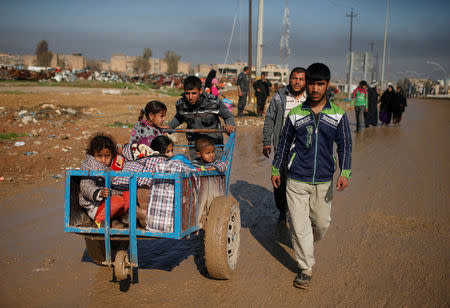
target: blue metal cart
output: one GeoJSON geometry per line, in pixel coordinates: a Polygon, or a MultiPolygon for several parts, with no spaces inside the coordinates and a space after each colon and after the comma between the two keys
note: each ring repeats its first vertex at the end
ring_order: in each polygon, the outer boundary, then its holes
{"type": "MultiPolygon", "coordinates": [[[[205,264],[210,277],[217,279],[229,279],[236,266],[239,252],[240,234],[240,215],[239,204],[233,197],[229,196],[229,183],[235,139],[235,132],[231,132],[224,147],[222,159],[227,165],[227,170],[223,175],[215,171],[209,171],[177,173],[158,173],[142,172],[67,170],[65,182],[65,232],[75,233],[85,237],[87,253],[95,263],[114,267],[114,276],[116,280],[123,280],[132,277],[133,268],[138,267],[137,240],[160,238],[181,239],[189,236],[203,229],[204,235],[205,264]],[[129,177],[130,204],[129,202],[129,226],[125,229],[111,228],[110,219],[105,219],[104,227],[96,227],[79,204],[78,199],[80,179],[87,176],[104,176],[106,188],[111,188],[111,176],[129,177]],[[174,209],[174,223],[173,232],[164,232],[152,231],[138,227],[136,220],[137,194],[137,179],[142,177],[156,179],[164,179],[173,181],[175,194],[174,209]],[[199,182],[198,192],[193,186],[194,175],[199,182]]],[[[110,197],[105,200],[105,217],[110,217],[110,197]]],[[[186,130],[176,130],[176,132],[186,132],[186,130]]]]}

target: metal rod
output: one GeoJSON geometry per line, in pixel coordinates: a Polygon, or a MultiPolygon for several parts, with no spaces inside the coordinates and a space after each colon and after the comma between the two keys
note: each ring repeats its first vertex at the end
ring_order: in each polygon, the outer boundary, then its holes
{"type": "Polygon", "coordinates": [[[226,130],[224,129],[186,129],[183,128],[179,129],[162,129],[163,132],[168,133],[226,133],[226,130]]]}
{"type": "Polygon", "coordinates": [[[129,188],[131,193],[129,195],[129,240],[130,260],[134,267],[138,267],[138,262],[137,239],[137,225],[136,221],[137,215],[137,176],[133,175],[129,180],[130,184],[129,188]]]}

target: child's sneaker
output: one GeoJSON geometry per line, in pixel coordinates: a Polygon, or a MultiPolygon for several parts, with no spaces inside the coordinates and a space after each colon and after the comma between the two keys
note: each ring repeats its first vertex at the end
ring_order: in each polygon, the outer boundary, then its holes
{"type": "Polygon", "coordinates": [[[99,228],[103,228],[104,226],[104,221],[100,222],[98,222],[94,220],[94,222],[98,229],[99,228]]]}

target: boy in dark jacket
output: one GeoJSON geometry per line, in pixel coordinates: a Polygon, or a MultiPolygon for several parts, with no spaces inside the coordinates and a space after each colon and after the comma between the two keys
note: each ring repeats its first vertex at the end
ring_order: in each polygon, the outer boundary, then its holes
{"type": "MultiPolygon", "coordinates": [[[[228,134],[235,130],[234,115],[227,109],[222,101],[216,97],[206,92],[202,91],[202,84],[200,79],[195,76],[188,76],[184,81],[184,95],[176,103],[176,114],[169,124],[169,128],[175,128],[186,121],[188,129],[216,129],[221,128],[220,118],[224,119],[224,128],[228,134]]],[[[204,134],[212,138],[215,144],[223,144],[223,136],[219,133],[212,133],[210,134],[204,134]]],[[[201,134],[195,133],[187,133],[186,135],[189,145],[194,146],[195,140],[201,136],[201,134]]],[[[195,148],[191,147],[190,152],[191,159],[196,158],[196,153],[195,148]]],[[[222,147],[216,147],[216,156],[222,157],[222,147]]]]}

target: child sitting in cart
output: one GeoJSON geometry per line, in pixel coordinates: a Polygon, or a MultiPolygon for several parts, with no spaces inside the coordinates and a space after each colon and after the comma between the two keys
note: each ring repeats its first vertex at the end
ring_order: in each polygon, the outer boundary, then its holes
{"type": "MultiPolygon", "coordinates": [[[[138,149],[132,149],[129,144],[125,144],[123,150],[122,154],[125,159],[122,170],[120,171],[139,172],[154,172],[155,166],[163,163],[168,159],[173,156],[173,141],[166,136],[158,136],[154,138],[150,147],[143,145],[138,149]]],[[[129,177],[113,177],[112,182],[115,186],[121,189],[128,190],[129,181],[129,177]]],[[[143,187],[147,188],[151,186],[152,178],[138,178],[137,185],[139,187],[143,187]]]]}
{"type": "Polygon", "coordinates": [[[200,137],[196,140],[195,145],[196,152],[197,158],[192,161],[192,165],[199,171],[207,171],[216,170],[220,173],[224,173],[226,171],[227,167],[226,163],[215,159],[215,146],[213,140],[207,136],[203,136],[205,137],[200,137]]]}
{"type": "MultiPolygon", "coordinates": [[[[136,148],[133,153],[131,148],[128,143],[125,145],[122,153],[125,159],[123,167],[121,171],[136,172],[155,172],[156,166],[164,163],[165,161],[173,156],[173,141],[166,136],[156,136],[151,143],[151,148],[145,149],[143,145],[138,153],[136,148]],[[135,159],[134,158],[139,156],[139,158],[135,159]]],[[[137,178],[137,200],[139,208],[146,215],[148,207],[149,189],[152,184],[152,178],[144,177],[137,178]]],[[[117,189],[124,190],[129,190],[129,177],[112,177],[112,183],[117,189]]],[[[139,220],[142,227],[147,226],[144,221],[139,220]]]]}
{"type": "Polygon", "coordinates": [[[136,144],[136,148],[137,147],[142,144],[148,146],[146,147],[151,147],[151,144],[154,138],[158,136],[163,135],[162,128],[168,128],[168,126],[164,125],[167,108],[165,104],[159,101],[154,100],[147,103],[145,107],[141,110],[138,118],[138,122],[133,127],[129,143],[133,148],[136,144]]]}
{"type": "MultiPolygon", "coordinates": [[[[80,185],[79,204],[86,209],[88,215],[95,223],[99,227],[104,223],[105,217],[105,199],[110,197],[111,218],[120,218],[128,211],[129,205],[129,192],[125,191],[111,190],[105,187],[104,178],[99,176],[86,177],[81,180],[80,185]]],[[[116,154],[116,145],[113,139],[109,136],[100,133],[95,135],[91,140],[86,151],[86,157],[81,166],[82,170],[106,171],[110,171],[113,158],[116,154]]],[[[112,227],[123,227],[123,223],[113,220],[112,227]]],[[[138,209],[137,217],[146,220],[142,215],[144,213],[138,209]]]]}
{"type": "Polygon", "coordinates": [[[174,153],[174,143],[169,137],[165,136],[159,136],[154,138],[151,144],[151,149],[168,158],[173,157],[174,153]]]}

